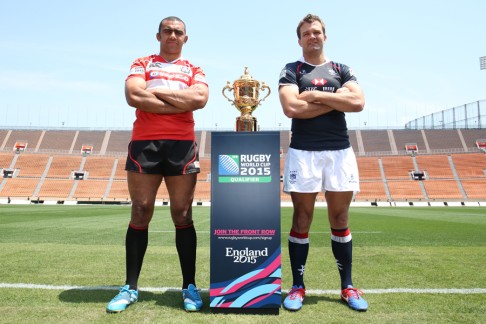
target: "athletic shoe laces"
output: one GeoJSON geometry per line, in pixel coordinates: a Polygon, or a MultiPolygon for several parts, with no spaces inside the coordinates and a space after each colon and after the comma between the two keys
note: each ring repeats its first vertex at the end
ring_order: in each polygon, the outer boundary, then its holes
{"type": "Polygon", "coordinates": [[[364,294],[363,293],[361,290],[354,288],[348,288],[343,290],[343,294],[344,294],[349,298],[361,299],[360,298],[360,296],[364,294]]]}
{"type": "Polygon", "coordinates": [[[293,287],[289,293],[289,299],[293,300],[298,299],[302,299],[305,295],[305,289],[301,287],[293,287]]]}

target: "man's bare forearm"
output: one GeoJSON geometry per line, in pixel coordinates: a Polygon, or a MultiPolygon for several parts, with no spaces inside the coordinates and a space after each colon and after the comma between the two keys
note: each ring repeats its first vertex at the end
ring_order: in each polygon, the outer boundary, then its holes
{"type": "Polygon", "coordinates": [[[138,90],[127,92],[126,95],[127,99],[127,103],[131,106],[135,108],[146,112],[162,114],[176,114],[185,112],[185,111],[174,106],[165,101],[161,100],[152,93],[148,91],[141,89],[136,89],[138,90]]]}
{"type": "Polygon", "coordinates": [[[189,88],[180,90],[176,90],[161,88],[157,88],[150,91],[159,99],[175,107],[184,111],[192,111],[203,108],[206,105],[208,97],[207,92],[207,87],[200,85],[196,85],[189,88]]]}

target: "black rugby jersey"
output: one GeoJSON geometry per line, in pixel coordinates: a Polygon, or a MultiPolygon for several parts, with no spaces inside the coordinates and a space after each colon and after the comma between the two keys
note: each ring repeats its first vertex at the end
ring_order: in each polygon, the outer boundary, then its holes
{"type": "MultiPolygon", "coordinates": [[[[292,135],[290,147],[301,150],[313,151],[334,150],[338,150],[345,149],[350,147],[346,121],[344,112],[334,110],[326,114],[309,119],[301,119],[293,118],[291,127],[292,135]]],[[[348,82],[357,82],[356,78],[349,67],[343,64],[337,63],[332,61],[328,61],[321,65],[316,66],[305,62],[303,60],[291,63],[285,66],[280,75],[279,86],[286,85],[297,85],[300,93],[304,91],[321,91],[334,92],[348,82]]]]}

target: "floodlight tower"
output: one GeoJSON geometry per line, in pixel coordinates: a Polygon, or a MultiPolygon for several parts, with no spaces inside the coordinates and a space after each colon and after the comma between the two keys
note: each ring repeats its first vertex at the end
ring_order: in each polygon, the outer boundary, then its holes
{"type": "Polygon", "coordinates": [[[480,68],[481,70],[486,69],[486,56],[481,57],[479,58],[480,62],[480,68]]]}

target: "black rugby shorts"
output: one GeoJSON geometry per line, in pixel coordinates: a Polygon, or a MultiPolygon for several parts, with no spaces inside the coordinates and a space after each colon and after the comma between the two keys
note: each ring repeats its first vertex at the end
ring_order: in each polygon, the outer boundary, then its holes
{"type": "Polygon", "coordinates": [[[194,173],[200,173],[199,157],[196,142],[184,140],[138,140],[130,142],[128,149],[128,154],[126,162],[125,170],[135,172],[149,174],[160,174],[166,176],[175,176],[194,173]]]}

